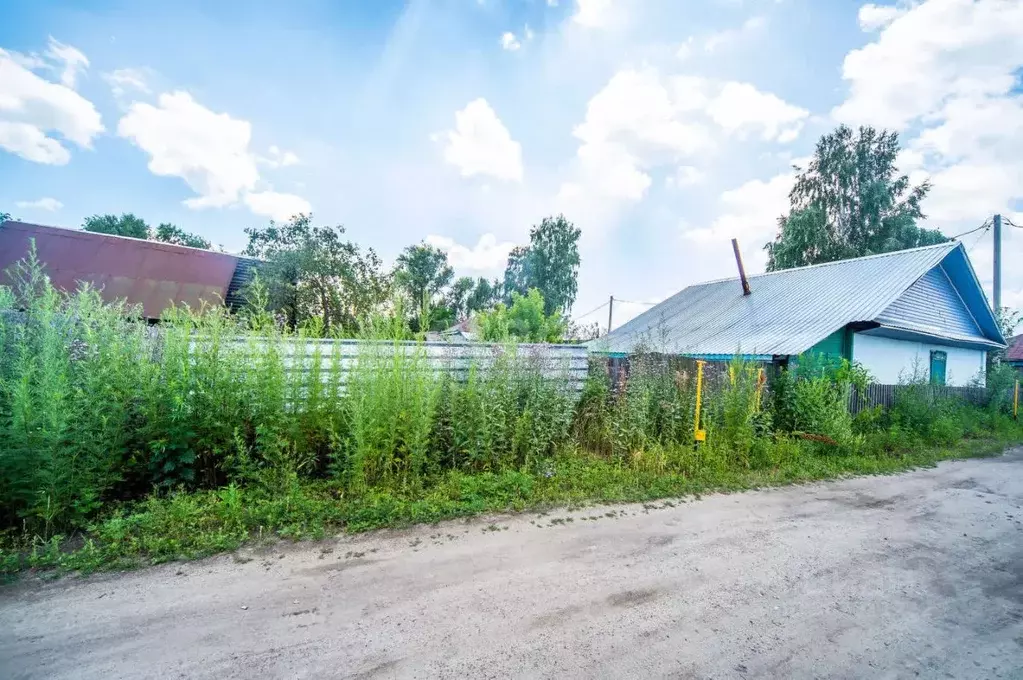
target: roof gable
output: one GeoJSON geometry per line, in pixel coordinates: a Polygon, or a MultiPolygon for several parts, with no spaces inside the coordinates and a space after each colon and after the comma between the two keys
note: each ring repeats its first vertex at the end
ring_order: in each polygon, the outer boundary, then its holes
{"type": "Polygon", "coordinates": [[[798,355],[832,333],[853,322],[873,323],[921,278],[955,252],[962,255],[954,260],[962,286],[950,272],[949,277],[975,318],[983,335],[994,340],[977,310],[976,298],[984,302],[983,292],[975,278],[965,281],[961,265],[970,266],[960,243],[949,243],[750,276],[751,295],[744,297],[737,277],[688,287],[592,344],[593,350],[627,354],[641,345],[666,353],[697,355],[731,355],[737,353],[751,356],[798,355]]]}
{"type": "Polygon", "coordinates": [[[875,319],[882,325],[932,335],[953,335],[962,339],[987,341],[970,310],[940,264],[931,269],[913,284],[875,319]]]}

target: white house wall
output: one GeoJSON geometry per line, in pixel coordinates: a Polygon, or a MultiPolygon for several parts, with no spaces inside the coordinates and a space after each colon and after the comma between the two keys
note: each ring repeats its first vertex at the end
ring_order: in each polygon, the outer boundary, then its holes
{"type": "Polygon", "coordinates": [[[853,359],[869,371],[875,382],[882,384],[894,384],[911,379],[915,365],[925,379],[929,378],[930,351],[942,351],[947,353],[946,374],[946,385],[961,386],[968,384],[979,375],[983,386],[986,355],[984,350],[968,349],[856,333],[853,342],[853,359]]]}

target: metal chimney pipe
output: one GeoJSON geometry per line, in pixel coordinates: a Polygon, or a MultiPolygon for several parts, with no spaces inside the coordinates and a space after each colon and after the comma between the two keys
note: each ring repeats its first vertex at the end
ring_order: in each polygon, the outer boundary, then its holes
{"type": "Polygon", "coordinates": [[[749,283],[745,273],[737,238],[732,238],[732,245],[739,273],[739,275],[744,296],[749,296],[751,292],[749,283]]]}

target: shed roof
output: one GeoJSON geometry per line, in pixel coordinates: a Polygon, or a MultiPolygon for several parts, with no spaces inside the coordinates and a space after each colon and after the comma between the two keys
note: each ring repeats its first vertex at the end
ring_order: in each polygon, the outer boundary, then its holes
{"type": "Polygon", "coordinates": [[[1007,360],[1016,363],[1023,363],[1023,333],[1008,340],[1007,360]]]}
{"type": "MultiPolygon", "coordinates": [[[[851,323],[866,322],[878,327],[885,324],[874,321],[923,275],[941,263],[975,318],[983,335],[975,338],[948,338],[960,342],[972,342],[979,345],[1001,346],[1005,344],[961,243],[949,242],[942,244],[749,276],[752,295],[744,296],[737,277],[689,286],[590,345],[595,352],[630,353],[641,345],[666,353],[696,356],[730,356],[737,353],[758,358],[803,353],[825,337],[851,323]]],[[[945,337],[939,322],[935,327],[894,329],[901,332],[945,337]]]]}
{"type": "Polygon", "coordinates": [[[82,281],[95,286],[106,300],[126,299],[128,303],[141,305],[146,318],[158,318],[171,304],[186,304],[194,308],[204,304],[220,305],[233,294],[232,280],[236,289],[243,277],[235,277],[238,264],[247,260],[238,256],[165,243],[63,228],[9,221],[0,224],[0,282],[7,282],[6,269],[27,255],[31,240],[35,241],[37,256],[54,286],[64,290],[75,290],[82,281]]]}

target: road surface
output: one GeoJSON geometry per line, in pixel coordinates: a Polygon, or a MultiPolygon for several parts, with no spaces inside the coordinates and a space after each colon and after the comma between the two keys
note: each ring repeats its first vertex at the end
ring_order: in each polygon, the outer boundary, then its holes
{"type": "Polygon", "coordinates": [[[596,678],[1023,678],[1023,448],[1000,458],[957,462],[893,477],[865,478],[661,504],[618,506],[493,518],[257,550],[193,563],[173,564],[132,573],[44,582],[32,579],[0,590],[0,678],[62,678],[596,678]]]}

